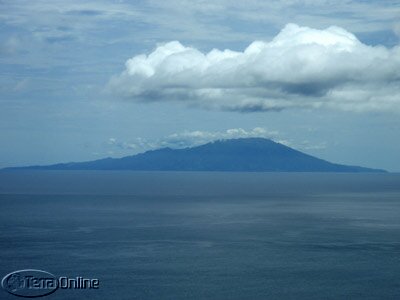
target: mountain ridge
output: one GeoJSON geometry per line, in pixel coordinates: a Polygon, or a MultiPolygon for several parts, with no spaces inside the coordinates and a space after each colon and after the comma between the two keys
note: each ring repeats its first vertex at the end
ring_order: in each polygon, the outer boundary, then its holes
{"type": "Polygon", "coordinates": [[[218,140],[198,146],[179,149],[173,149],[168,147],[152,150],[137,154],[120,158],[106,158],[90,161],[80,162],[60,163],[51,165],[16,167],[6,168],[2,170],[75,170],[126,170],[149,171],[218,171],[241,172],[386,172],[385,170],[338,164],[323,160],[281,144],[265,138],[240,138],[236,139],[218,140]]]}

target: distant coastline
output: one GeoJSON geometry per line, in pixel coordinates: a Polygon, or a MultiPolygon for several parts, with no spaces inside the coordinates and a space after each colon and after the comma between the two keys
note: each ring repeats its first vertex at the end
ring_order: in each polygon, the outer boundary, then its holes
{"type": "Polygon", "coordinates": [[[121,158],[106,158],[94,161],[62,163],[50,165],[38,166],[8,167],[1,170],[125,170],[148,171],[205,171],[240,172],[335,172],[358,173],[364,172],[377,173],[387,173],[385,170],[337,164],[329,162],[301,152],[271,140],[263,138],[241,138],[237,139],[220,140],[195,147],[182,149],[163,148],[121,158]]]}

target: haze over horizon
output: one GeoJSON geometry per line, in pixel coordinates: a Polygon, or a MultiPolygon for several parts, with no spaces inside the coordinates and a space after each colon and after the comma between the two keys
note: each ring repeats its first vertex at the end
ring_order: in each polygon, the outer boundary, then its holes
{"type": "Polygon", "coordinates": [[[85,161],[108,157],[121,157],[165,146],[176,148],[199,145],[213,140],[246,137],[261,137],[268,138],[309,154],[336,163],[400,171],[400,142],[398,138],[400,130],[400,4],[392,1],[310,1],[301,0],[235,3],[228,1],[207,2],[171,1],[20,1],[0,2],[0,139],[0,168],[25,165],[40,165],[71,161],[85,161]]]}

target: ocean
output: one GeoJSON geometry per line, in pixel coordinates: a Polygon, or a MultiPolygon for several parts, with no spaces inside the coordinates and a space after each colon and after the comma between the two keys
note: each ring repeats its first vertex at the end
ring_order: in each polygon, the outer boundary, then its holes
{"type": "MultiPolygon", "coordinates": [[[[58,277],[99,279],[98,289],[59,289],[44,298],[49,299],[169,299],[173,300],[202,299],[400,299],[400,174],[272,173],[173,172],[87,171],[0,171],[0,277],[17,270],[30,269],[44,270],[58,277]]],[[[21,299],[1,289],[0,299],[21,299]]]]}

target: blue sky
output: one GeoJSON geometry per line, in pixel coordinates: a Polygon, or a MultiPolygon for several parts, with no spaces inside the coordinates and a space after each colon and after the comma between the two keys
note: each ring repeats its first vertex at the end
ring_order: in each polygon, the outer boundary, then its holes
{"type": "Polygon", "coordinates": [[[254,136],[268,137],[310,154],[335,162],[400,171],[400,83],[400,1],[329,1],[323,0],[247,1],[0,1],[0,167],[98,159],[106,156],[119,157],[162,146],[181,147],[200,144],[215,139],[254,136]]]}

